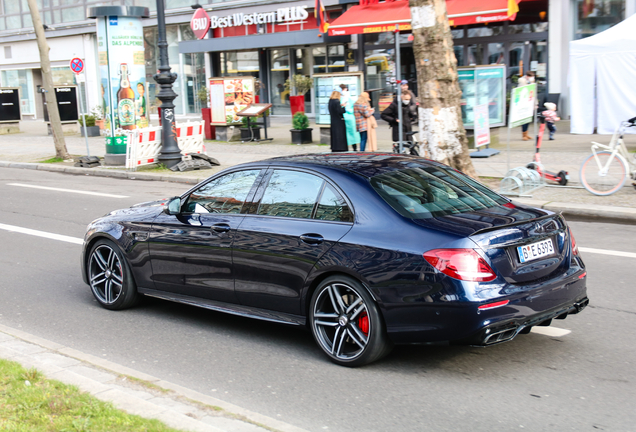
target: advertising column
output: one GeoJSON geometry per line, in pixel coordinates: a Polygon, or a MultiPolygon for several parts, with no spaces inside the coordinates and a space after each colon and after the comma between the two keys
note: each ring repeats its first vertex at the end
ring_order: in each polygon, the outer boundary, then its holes
{"type": "Polygon", "coordinates": [[[111,138],[116,136],[116,129],[128,130],[147,127],[149,123],[148,114],[147,88],[145,68],[142,18],[148,17],[149,13],[148,8],[137,7],[102,6],[89,9],[89,18],[97,18],[97,31],[100,72],[100,90],[102,97],[101,102],[106,121],[105,127],[110,130],[111,138]]]}

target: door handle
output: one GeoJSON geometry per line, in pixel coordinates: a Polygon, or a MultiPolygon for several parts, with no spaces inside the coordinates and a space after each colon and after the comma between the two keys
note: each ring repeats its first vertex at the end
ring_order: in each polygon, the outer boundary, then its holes
{"type": "Polygon", "coordinates": [[[220,224],[216,224],[212,225],[211,229],[216,232],[222,233],[230,231],[230,229],[231,229],[229,225],[224,223],[218,223],[220,224]]]}
{"type": "Polygon", "coordinates": [[[324,240],[324,239],[321,235],[317,234],[304,234],[300,236],[301,241],[305,243],[314,245],[315,244],[321,244],[324,240]]]}

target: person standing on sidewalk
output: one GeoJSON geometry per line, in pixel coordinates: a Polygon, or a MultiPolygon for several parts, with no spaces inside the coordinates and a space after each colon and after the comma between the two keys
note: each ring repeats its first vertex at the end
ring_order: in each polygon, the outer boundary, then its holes
{"type": "Polygon", "coordinates": [[[330,130],[331,148],[332,152],[345,152],[348,150],[346,128],[343,116],[345,113],[345,108],[341,102],[341,93],[336,89],[331,94],[328,106],[331,122],[331,132],[330,130]]]}
{"type": "Polygon", "coordinates": [[[351,145],[353,151],[357,151],[357,146],[361,141],[360,135],[357,130],[356,125],[356,121],[353,108],[354,102],[350,96],[348,87],[345,83],[340,85],[342,96],[341,102],[345,108],[344,118],[346,129],[347,141],[349,145],[351,145]]]}
{"type": "Polygon", "coordinates": [[[408,141],[406,133],[412,131],[411,123],[413,119],[413,114],[409,107],[411,99],[411,92],[401,94],[401,102],[399,105],[396,99],[382,112],[381,117],[383,120],[387,121],[392,128],[392,139],[395,143],[399,141],[399,110],[402,109],[402,116],[403,124],[401,125],[403,132],[403,141],[408,141]]]}
{"type": "MultiPolygon", "coordinates": [[[[518,79],[518,87],[519,87],[531,84],[535,82],[535,73],[532,71],[527,71],[526,74],[518,79]]],[[[529,123],[525,123],[527,124],[522,125],[522,140],[526,141],[531,139],[528,133],[529,123]]]]}
{"type": "Polygon", "coordinates": [[[368,118],[373,116],[374,109],[369,107],[369,102],[370,98],[368,92],[362,92],[354,105],[354,112],[356,123],[356,128],[360,135],[360,150],[365,151],[367,142],[368,118]]]}

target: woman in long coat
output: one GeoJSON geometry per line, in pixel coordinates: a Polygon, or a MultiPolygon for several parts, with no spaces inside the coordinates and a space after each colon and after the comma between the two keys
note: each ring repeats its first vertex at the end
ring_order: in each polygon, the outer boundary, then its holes
{"type": "Polygon", "coordinates": [[[340,102],[341,95],[339,91],[334,90],[331,95],[328,106],[331,122],[331,148],[332,152],[346,152],[348,149],[346,129],[344,117],[343,117],[346,111],[345,107],[341,105],[341,100],[340,102]]]}

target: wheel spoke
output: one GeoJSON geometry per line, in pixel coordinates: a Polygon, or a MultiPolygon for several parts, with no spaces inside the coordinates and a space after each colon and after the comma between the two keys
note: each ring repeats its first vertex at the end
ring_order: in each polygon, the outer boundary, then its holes
{"type": "Polygon", "coordinates": [[[331,302],[332,306],[336,313],[340,314],[341,313],[343,309],[340,308],[341,298],[339,303],[338,298],[338,293],[336,289],[333,285],[332,285],[328,287],[328,292],[331,302]]]}
{"type": "Polygon", "coordinates": [[[102,272],[92,277],[90,282],[92,283],[98,278],[104,276],[105,272],[102,272]]]}
{"type": "Polygon", "coordinates": [[[93,286],[95,286],[99,285],[104,282],[107,281],[107,278],[104,277],[104,278],[98,281],[91,281],[91,284],[92,282],[93,286]]]}
{"type": "MultiPolygon", "coordinates": [[[[335,299],[339,305],[339,309],[337,309],[337,313],[342,313],[346,310],[346,306],[343,301],[342,296],[339,290],[335,284],[333,285],[331,285],[331,286],[335,299]]],[[[333,298],[332,301],[333,303],[333,298]]]]}
{"type": "Polygon", "coordinates": [[[356,300],[347,307],[346,312],[348,315],[360,302],[361,304],[362,300],[359,296],[356,300]]]}
{"type": "Polygon", "coordinates": [[[359,307],[351,314],[349,319],[352,321],[356,319],[359,314],[363,311],[366,310],[366,306],[363,304],[359,307]]]}
{"type": "Polygon", "coordinates": [[[110,254],[108,258],[108,268],[112,271],[114,271],[116,268],[116,255],[115,253],[111,248],[110,253],[110,254]]]}
{"type": "Polygon", "coordinates": [[[348,330],[351,337],[357,345],[358,345],[362,348],[363,348],[367,345],[368,339],[356,325],[352,323],[350,327],[353,329],[353,333],[349,330],[348,330]]]}
{"type": "Polygon", "coordinates": [[[329,327],[333,327],[338,326],[338,322],[335,322],[319,321],[318,320],[314,322],[317,326],[318,325],[329,327]]]}
{"type": "MultiPolygon", "coordinates": [[[[347,335],[347,331],[346,330],[340,332],[339,337],[338,347],[335,353],[336,356],[339,357],[341,356],[342,347],[346,339],[347,335]]],[[[335,343],[337,338],[335,336],[334,339],[334,345],[335,343]]]]}
{"type": "Polygon", "coordinates": [[[342,330],[342,327],[338,327],[334,335],[331,345],[331,354],[335,354],[336,346],[340,334],[342,330]]]}
{"type": "Polygon", "coordinates": [[[95,257],[95,262],[97,263],[101,270],[105,271],[107,269],[108,265],[108,264],[101,254],[101,251],[97,250],[96,250],[93,255],[94,259],[95,257]]]}
{"type": "Polygon", "coordinates": [[[314,315],[315,318],[330,318],[338,320],[339,316],[337,313],[331,313],[315,312],[314,315]]]}
{"type": "Polygon", "coordinates": [[[112,274],[112,278],[113,278],[117,281],[120,286],[122,282],[123,284],[123,277],[119,274],[113,272],[112,274]]]}
{"type": "Polygon", "coordinates": [[[112,297],[112,285],[110,280],[108,280],[105,285],[105,287],[104,291],[106,303],[111,303],[112,297]]]}

